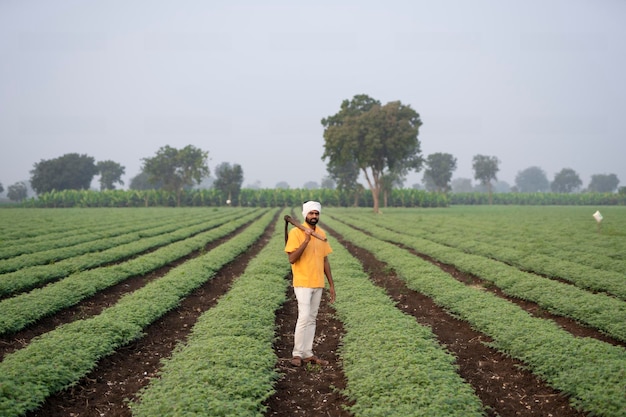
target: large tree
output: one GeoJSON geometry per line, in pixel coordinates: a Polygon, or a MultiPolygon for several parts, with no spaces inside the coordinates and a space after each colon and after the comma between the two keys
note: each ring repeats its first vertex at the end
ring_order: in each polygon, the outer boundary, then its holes
{"type": "Polygon", "coordinates": [[[401,179],[411,170],[419,171],[423,162],[418,138],[419,128],[422,124],[419,114],[409,106],[397,101],[390,102],[384,105],[366,95],[355,95],[352,101],[344,100],[338,113],[321,120],[324,127],[325,150],[322,159],[328,159],[328,165],[333,166],[344,165],[353,161],[364,176],[372,192],[374,212],[379,212],[379,201],[385,176],[390,174],[401,179]]]}
{"type": "Polygon", "coordinates": [[[426,167],[424,174],[424,183],[427,188],[433,186],[436,191],[441,192],[445,192],[450,190],[450,182],[452,177],[452,173],[457,169],[457,159],[452,155],[448,153],[433,153],[428,156],[425,163],[426,167]]]}
{"type": "Polygon", "coordinates": [[[558,193],[569,193],[574,192],[579,190],[582,185],[582,181],[577,172],[570,168],[564,168],[555,175],[552,183],[551,184],[551,191],[558,193]]]}
{"type": "Polygon", "coordinates": [[[482,185],[486,186],[489,194],[489,204],[492,204],[492,181],[497,180],[497,174],[499,170],[499,164],[500,162],[498,158],[494,156],[489,156],[477,154],[473,158],[474,179],[478,180],[482,185]]]}
{"type": "Polygon", "coordinates": [[[550,184],[548,179],[544,170],[536,166],[532,166],[520,171],[516,174],[515,182],[519,192],[527,193],[540,192],[545,192],[549,190],[550,184]]]}
{"type": "Polygon", "coordinates": [[[8,198],[12,201],[20,202],[26,199],[28,194],[27,189],[27,185],[22,181],[14,184],[8,187],[8,191],[7,194],[8,198]]]}
{"type": "Polygon", "coordinates": [[[38,194],[49,192],[54,190],[59,191],[67,189],[88,189],[94,177],[98,172],[94,158],[86,155],[80,155],[76,153],[69,153],[57,158],[49,160],[42,160],[34,165],[34,169],[30,171],[31,175],[30,183],[33,189],[38,194]]]}
{"type": "Polygon", "coordinates": [[[242,167],[238,164],[231,165],[229,162],[224,162],[215,167],[215,173],[216,179],[213,183],[213,186],[224,194],[230,202],[230,204],[237,205],[239,196],[244,178],[242,167]]]}
{"type": "Polygon", "coordinates": [[[115,183],[118,183],[124,186],[124,182],[121,180],[121,176],[125,174],[125,167],[116,162],[109,160],[104,161],[99,161],[96,166],[100,175],[100,190],[115,190],[115,183]]]}
{"type": "Polygon", "coordinates": [[[158,150],[155,157],[149,158],[143,158],[143,164],[142,171],[148,174],[149,181],[154,184],[161,183],[163,188],[168,191],[177,193],[177,205],[180,206],[182,190],[186,187],[191,187],[195,182],[200,183],[204,177],[208,176],[210,172],[207,162],[208,158],[208,152],[204,151],[189,144],[184,148],[180,150],[166,145],[158,150]]]}
{"type": "Polygon", "coordinates": [[[615,192],[619,184],[619,180],[616,174],[595,174],[591,176],[591,181],[588,187],[589,192],[593,192],[610,193],[615,192]]]}

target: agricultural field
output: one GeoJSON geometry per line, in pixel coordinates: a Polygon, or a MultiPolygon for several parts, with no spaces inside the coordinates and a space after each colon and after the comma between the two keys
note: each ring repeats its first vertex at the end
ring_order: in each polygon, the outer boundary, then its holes
{"type": "Polygon", "coordinates": [[[8,416],[493,416],[626,416],[626,206],[601,207],[602,223],[593,218],[596,206],[454,206],[447,208],[390,208],[375,216],[370,209],[323,207],[320,226],[327,231],[333,251],[330,257],[338,298],[333,305],[323,300],[318,319],[316,354],[330,361],[329,367],[291,368],[289,361],[297,308],[289,281],[290,268],[284,251],[284,216],[301,217],[297,208],[87,208],[53,209],[8,208],[0,210],[0,416],[8,416]]]}

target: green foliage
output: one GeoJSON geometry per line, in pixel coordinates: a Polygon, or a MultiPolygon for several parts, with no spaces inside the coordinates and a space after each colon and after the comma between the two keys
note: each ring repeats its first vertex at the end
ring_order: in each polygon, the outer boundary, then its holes
{"type": "Polygon", "coordinates": [[[27,347],[5,356],[0,365],[0,415],[8,417],[21,415],[37,407],[49,395],[73,384],[91,370],[99,359],[112,353],[118,348],[141,336],[142,329],[179,304],[182,298],[211,278],[222,267],[249,248],[251,244],[259,238],[276,213],[268,212],[234,237],[204,255],[194,258],[171,270],[164,276],[125,296],[114,305],[98,315],[88,319],[75,321],[49,332],[34,340],[27,347]]]}
{"type": "Polygon", "coordinates": [[[60,191],[70,189],[76,190],[89,188],[93,178],[98,172],[94,158],[86,155],[80,155],[76,153],[69,153],[57,158],[49,160],[43,160],[34,164],[34,168],[31,172],[30,184],[37,194],[41,194],[55,190],[60,191]]]}
{"type": "MultiPolygon", "coordinates": [[[[212,219],[198,223],[198,218],[193,221],[194,225],[190,226],[182,218],[168,228],[176,230],[161,236],[149,237],[93,255],[82,256],[77,259],[70,259],[51,265],[23,269],[10,274],[3,274],[0,288],[4,294],[26,289],[50,280],[55,277],[67,276],[67,278],[40,288],[0,301],[0,334],[21,329],[27,325],[46,316],[73,305],[94,294],[133,276],[143,275],[194,252],[202,250],[206,244],[227,235],[258,216],[259,212],[241,211],[225,216],[216,216],[212,219]],[[127,259],[124,263],[76,272],[79,268],[86,267],[88,263],[93,266],[127,259]],[[129,260],[132,255],[139,254],[155,247],[161,248],[129,260]]],[[[153,232],[146,229],[145,235],[153,232]]]]}
{"type": "Polygon", "coordinates": [[[558,193],[569,193],[574,192],[579,190],[582,185],[582,181],[577,172],[570,168],[564,168],[556,174],[552,183],[551,184],[551,191],[558,193]]]}
{"type": "Polygon", "coordinates": [[[158,181],[155,183],[150,183],[150,177],[146,172],[141,171],[141,172],[134,176],[131,180],[129,186],[129,190],[145,190],[158,189],[162,187],[162,183],[158,181]]]}
{"type": "MultiPolygon", "coordinates": [[[[461,283],[434,265],[389,241],[414,248],[444,263],[453,264],[482,278],[490,280],[507,292],[505,283],[520,285],[519,297],[532,291],[564,306],[569,304],[581,306],[580,317],[590,322],[593,314],[597,317],[592,326],[606,329],[622,341],[626,310],[622,301],[612,300],[610,305],[601,303],[601,299],[607,297],[590,293],[586,303],[579,302],[585,292],[577,288],[577,294],[559,290],[569,286],[543,278],[534,278],[519,271],[517,276],[513,276],[515,268],[500,265],[483,257],[467,255],[443,245],[432,245],[425,239],[418,239],[411,231],[427,226],[433,229],[425,232],[426,236],[440,235],[442,228],[459,229],[466,235],[473,236],[473,230],[481,230],[468,227],[475,221],[481,226],[490,223],[490,219],[481,220],[479,216],[470,216],[464,221],[449,214],[441,218],[441,211],[421,214],[425,218],[411,228],[406,227],[407,218],[414,218],[414,212],[400,211],[395,214],[405,214],[394,220],[386,213],[385,227],[374,225],[382,220],[363,213],[359,216],[352,210],[328,209],[325,215],[325,222],[349,241],[374,253],[382,261],[392,267],[410,288],[427,295],[440,305],[492,339],[492,346],[506,354],[521,360],[533,372],[557,389],[570,396],[575,405],[594,415],[613,417],[622,416],[626,405],[624,378],[626,355],[623,348],[589,338],[574,337],[550,320],[534,317],[516,305],[491,293],[461,283]],[[367,235],[355,229],[365,222],[364,217],[368,217],[367,235]],[[544,280],[532,283],[531,279],[544,280]],[[343,219],[341,224],[335,217],[343,219]]],[[[494,211],[481,208],[475,214],[487,215],[494,211]]],[[[510,239],[515,242],[519,236],[510,232],[510,239]]],[[[567,220],[561,211],[560,217],[563,222],[567,220]]],[[[466,209],[466,215],[473,211],[466,209]]]]}
{"type": "Polygon", "coordinates": [[[186,343],[164,362],[159,378],[155,379],[141,392],[140,401],[130,403],[134,416],[174,415],[223,416],[262,416],[265,409],[263,403],[273,392],[273,383],[278,377],[275,370],[276,357],[273,351],[275,312],[285,300],[285,293],[288,282],[285,278],[289,271],[289,265],[283,252],[282,224],[277,221],[272,238],[259,254],[250,262],[245,271],[235,282],[230,290],[218,303],[199,318],[186,343]]]}
{"type": "Polygon", "coordinates": [[[216,179],[213,186],[223,194],[223,204],[234,205],[239,205],[239,196],[244,177],[242,167],[238,164],[231,165],[225,162],[218,165],[215,170],[216,179]]]}
{"type": "Polygon", "coordinates": [[[619,184],[619,178],[614,174],[596,174],[592,176],[591,181],[588,187],[588,191],[592,192],[605,193],[613,193],[617,188],[619,184]]]}
{"type": "Polygon", "coordinates": [[[492,204],[492,181],[497,180],[497,174],[499,170],[499,164],[500,162],[498,158],[494,156],[478,155],[473,156],[472,166],[474,171],[474,178],[487,187],[489,204],[492,204]]]}
{"type": "Polygon", "coordinates": [[[383,290],[371,282],[359,263],[341,246],[334,242],[332,263],[338,297],[334,305],[346,331],[340,352],[345,374],[348,380],[346,395],[356,403],[349,409],[357,416],[443,416],[482,416],[482,405],[470,386],[459,377],[454,362],[454,358],[438,345],[432,332],[425,326],[419,325],[414,318],[406,315],[399,311],[383,290]]]}
{"type": "Polygon", "coordinates": [[[100,175],[100,190],[111,190],[115,189],[115,184],[118,183],[122,185],[125,183],[121,180],[121,176],[125,174],[125,167],[121,166],[120,164],[110,160],[104,161],[99,161],[96,166],[100,175]]]}
{"type": "Polygon", "coordinates": [[[175,192],[177,197],[177,206],[181,206],[181,194],[184,188],[192,186],[195,182],[200,183],[204,177],[208,176],[210,172],[207,162],[208,156],[208,152],[200,150],[192,145],[188,145],[184,148],[179,150],[166,145],[158,150],[156,156],[149,158],[143,158],[144,163],[142,169],[149,177],[149,181],[153,183],[161,183],[164,189],[171,192],[175,192]]]}
{"type": "MultiPolygon", "coordinates": [[[[383,179],[387,174],[402,178],[410,170],[420,170],[423,161],[418,136],[419,128],[422,124],[419,114],[408,105],[404,105],[399,101],[390,102],[381,106],[379,102],[365,95],[357,95],[350,101],[344,100],[338,113],[322,120],[322,124],[325,128],[324,135],[325,141],[323,159],[328,159],[328,165],[331,173],[339,173],[339,166],[357,168],[364,174],[373,196],[374,212],[379,210],[379,196],[383,188],[383,179]]],[[[348,172],[344,175],[348,178],[354,177],[354,172],[348,172]]]]}
{"type": "MultiPolygon", "coordinates": [[[[408,287],[423,293],[491,339],[492,347],[523,362],[528,369],[572,399],[573,404],[591,415],[621,417],[625,408],[624,373],[626,358],[623,348],[589,338],[576,338],[546,318],[534,317],[507,300],[459,282],[438,267],[415,256],[409,248],[476,275],[511,296],[534,301],[545,310],[565,315],[624,341],[626,317],[623,276],[626,271],[624,207],[605,207],[601,233],[596,227],[591,207],[461,206],[406,210],[408,195],[396,189],[389,199],[399,204],[376,216],[367,210],[326,206],[323,222],[354,244],[371,251],[406,281],[408,287]],[[367,235],[357,230],[367,224],[367,235]],[[571,281],[572,286],[550,277],[571,281]]],[[[0,319],[35,320],[132,275],[142,274],[202,248],[209,241],[231,233],[260,214],[259,210],[238,208],[180,209],[155,208],[124,210],[117,209],[63,210],[1,209],[0,266],[16,268],[30,257],[54,264],[34,265],[52,271],[67,258],[67,270],[86,268],[88,258],[120,259],[119,264],[78,272],[45,288],[0,302],[0,319]],[[151,247],[161,247],[134,258],[133,243],[152,241],[151,247]],[[99,241],[118,244],[119,249],[92,246],[99,241]],[[69,258],[73,245],[83,253],[69,258]],[[116,239],[136,238],[124,245],[116,239]]],[[[265,402],[277,378],[273,349],[275,310],[284,302],[288,267],[283,250],[282,224],[277,223],[270,241],[217,304],[200,318],[187,342],[176,350],[133,408],[137,415],[263,415],[265,402]]],[[[429,329],[399,311],[383,290],[373,285],[359,263],[337,242],[331,242],[333,270],[338,297],[334,305],[346,331],[339,354],[348,380],[345,394],[355,402],[350,411],[356,416],[411,415],[448,416],[481,415],[481,403],[457,373],[453,357],[438,344],[429,329]]],[[[218,247],[188,261],[94,317],[68,324],[45,334],[0,361],[0,416],[17,416],[35,408],[51,394],[73,384],[95,366],[96,361],[141,335],[142,329],[163,314],[256,240],[279,212],[263,210],[260,219],[218,247]]],[[[335,190],[265,190],[249,198],[263,197],[265,205],[288,204],[298,207],[305,198],[339,202],[340,194],[335,190]]],[[[431,198],[433,194],[420,192],[409,198],[431,198]]],[[[2,274],[2,283],[12,272],[2,274]]]]}
{"type": "Polygon", "coordinates": [[[21,202],[27,198],[27,185],[23,182],[18,182],[8,187],[7,197],[12,201],[21,202]]]}
{"type": "MultiPolygon", "coordinates": [[[[589,206],[626,205],[626,195],[622,195],[613,193],[562,193],[496,193],[492,194],[491,199],[492,204],[501,205],[554,206],[572,205],[583,206],[589,206]]],[[[490,203],[489,194],[477,192],[460,192],[456,193],[450,193],[448,197],[450,205],[485,205],[490,203]]]]}
{"type": "Polygon", "coordinates": [[[434,191],[445,192],[450,190],[450,182],[452,177],[452,173],[457,169],[457,160],[453,155],[446,153],[435,153],[427,156],[426,163],[426,169],[424,173],[424,179],[432,183],[434,191]]]}
{"type": "Polygon", "coordinates": [[[536,166],[532,166],[521,171],[516,175],[515,182],[519,192],[525,193],[544,192],[549,191],[550,185],[544,170],[536,166]]]}

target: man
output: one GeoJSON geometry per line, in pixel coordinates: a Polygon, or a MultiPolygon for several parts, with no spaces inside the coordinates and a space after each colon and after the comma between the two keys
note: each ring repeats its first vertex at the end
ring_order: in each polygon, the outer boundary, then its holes
{"type": "Polygon", "coordinates": [[[313,354],[313,344],[316,327],[316,319],[325,283],[324,276],[328,280],[331,304],[335,301],[335,290],[330,265],[327,256],[332,250],[329,244],[325,239],[325,232],[317,226],[321,210],[321,203],[314,201],[308,201],[303,204],[302,213],[305,221],[302,225],[304,229],[294,228],[289,232],[285,248],[292,268],[294,292],[298,302],[298,317],[294,334],[294,345],[291,363],[294,367],[309,363],[324,365],[328,365],[328,361],[321,359],[313,354]],[[312,237],[313,234],[322,238],[312,237]]]}

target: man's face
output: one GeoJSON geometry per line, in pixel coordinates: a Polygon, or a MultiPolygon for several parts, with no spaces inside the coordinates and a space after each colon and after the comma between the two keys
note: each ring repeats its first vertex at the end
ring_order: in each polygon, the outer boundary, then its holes
{"type": "Polygon", "coordinates": [[[308,225],[314,226],[318,223],[319,219],[319,212],[316,210],[315,210],[308,212],[305,220],[308,225]]]}

